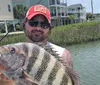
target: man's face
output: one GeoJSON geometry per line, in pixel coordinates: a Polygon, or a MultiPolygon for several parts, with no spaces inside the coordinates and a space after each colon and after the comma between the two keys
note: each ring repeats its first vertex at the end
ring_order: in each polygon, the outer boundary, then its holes
{"type": "Polygon", "coordinates": [[[25,29],[26,35],[31,42],[42,42],[46,40],[48,36],[49,28],[47,28],[43,29],[45,28],[41,26],[42,21],[43,22],[44,22],[48,23],[47,22],[45,17],[41,15],[39,15],[35,16],[32,20],[31,18],[31,21],[27,21],[25,24],[25,29]],[[38,25],[37,27],[37,23],[39,23],[38,25]],[[33,26],[31,26],[32,23],[33,26]],[[34,25],[34,23],[35,23],[35,24],[34,25]],[[39,26],[39,24],[40,24],[40,25],[39,26]]]}

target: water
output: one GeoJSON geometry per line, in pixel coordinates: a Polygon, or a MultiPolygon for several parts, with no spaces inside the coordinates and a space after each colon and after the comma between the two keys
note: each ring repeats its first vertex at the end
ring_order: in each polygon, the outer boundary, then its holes
{"type": "Polygon", "coordinates": [[[100,85],[100,41],[96,41],[96,42],[87,43],[85,44],[81,44],[69,46],[66,47],[70,52],[73,58],[73,61],[74,67],[78,72],[80,76],[81,84],[82,85],[100,85]]]}

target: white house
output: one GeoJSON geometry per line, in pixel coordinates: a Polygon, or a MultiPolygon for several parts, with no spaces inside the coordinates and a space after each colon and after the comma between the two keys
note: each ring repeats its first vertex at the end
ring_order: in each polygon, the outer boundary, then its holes
{"type": "MultiPolygon", "coordinates": [[[[5,24],[6,32],[8,32],[7,29],[6,21],[13,20],[14,20],[13,13],[12,0],[0,0],[0,24],[5,24]]],[[[1,28],[0,27],[0,29],[1,29],[1,28]]]]}
{"type": "Polygon", "coordinates": [[[78,22],[82,22],[86,21],[86,8],[81,5],[83,4],[75,4],[68,6],[68,15],[74,15],[76,20],[79,21],[77,20],[81,20],[78,22]]]}

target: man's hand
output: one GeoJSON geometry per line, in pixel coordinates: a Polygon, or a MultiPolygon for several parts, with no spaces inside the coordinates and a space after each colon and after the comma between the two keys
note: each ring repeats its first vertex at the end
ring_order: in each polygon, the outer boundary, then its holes
{"type": "Polygon", "coordinates": [[[0,72],[0,80],[4,80],[2,81],[7,80],[9,79],[0,72]]]}
{"type": "MultiPolygon", "coordinates": [[[[0,80],[8,80],[8,78],[4,75],[2,74],[4,73],[0,72],[0,80]]],[[[6,70],[6,68],[2,65],[0,63],[0,70],[6,70]]]]}

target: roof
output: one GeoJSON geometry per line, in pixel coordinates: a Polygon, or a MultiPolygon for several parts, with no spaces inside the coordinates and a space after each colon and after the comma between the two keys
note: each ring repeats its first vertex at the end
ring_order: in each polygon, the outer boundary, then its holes
{"type": "Polygon", "coordinates": [[[74,4],[67,7],[72,8],[76,7],[74,8],[79,7],[80,7],[84,8],[82,4],[74,4]]]}

